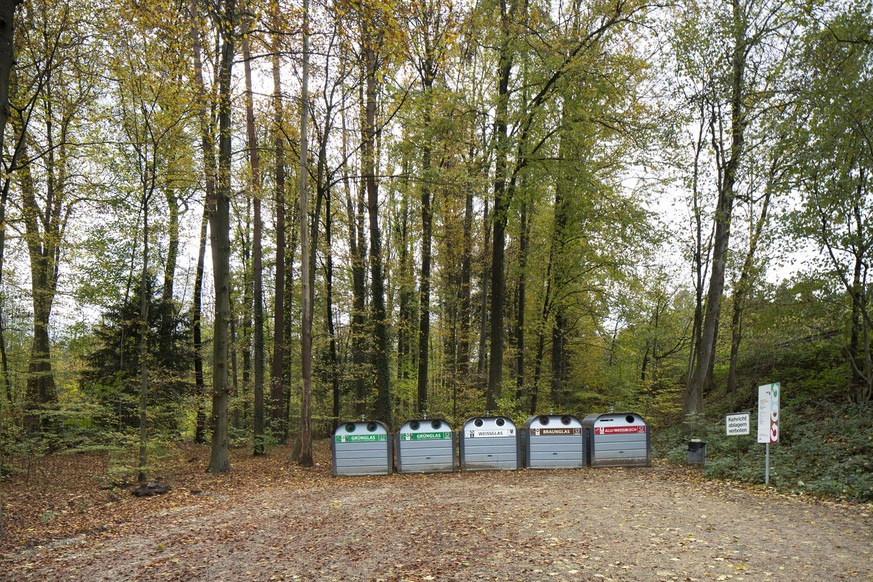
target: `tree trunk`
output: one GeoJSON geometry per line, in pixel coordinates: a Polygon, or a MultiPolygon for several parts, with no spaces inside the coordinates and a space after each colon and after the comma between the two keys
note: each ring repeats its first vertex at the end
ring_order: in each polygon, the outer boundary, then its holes
{"type": "MultiPolygon", "coordinates": [[[[414,291],[414,278],[412,274],[409,228],[409,197],[407,193],[410,183],[409,178],[403,178],[403,193],[400,205],[398,232],[399,243],[395,246],[400,246],[399,269],[399,303],[397,333],[398,340],[397,357],[397,380],[405,380],[410,378],[413,364],[415,358],[412,350],[413,336],[412,326],[415,315],[414,291]]],[[[403,175],[408,177],[412,170],[412,163],[409,155],[403,153],[403,175]]]]}
{"type": "MultiPolygon", "coordinates": [[[[873,359],[869,335],[871,327],[868,313],[867,286],[867,267],[864,254],[869,247],[860,242],[853,244],[854,265],[851,283],[845,285],[852,301],[850,340],[848,348],[848,357],[851,370],[849,399],[859,404],[867,404],[873,395],[873,359]]],[[[856,194],[857,198],[853,201],[852,218],[855,222],[855,231],[861,240],[865,227],[865,217],[858,201],[863,195],[863,184],[865,180],[865,172],[862,168],[860,172],[859,184],[856,194]]],[[[832,253],[832,247],[828,245],[829,253],[832,253]]]]}
{"type": "Polygon", "coordinates": [[[264,312],[262,252],[263,225],[261,213],[262,185],[258,144],[255,123],[252,83],[250,42],[248,35],[243,35],[242,44],[245,84],[246,124],[252,190],[251,195],[253,207],[252,271],[253,311],[254,326],[253,349],[254,393],[253,419],[254,455],[260,455],[265,453],[265,404],[264,385],[265,359],[264,328],[263,324],[264,312]]]}
{"type": "Polygon", "coordinates": [[[472,189],[468,189],[466,194],[463,233],[463,251],[461,273],[461,280],[459,292],[459,318],[458,367],[461,375],[466,376],[469,371],[470,353],[470,322],[472,302],[471,293],[472,269],[472,231],[474,196],[472,189]]]}
{"type": "MultiPolygon", "coordinates": [[[[300,156],[299,179],[299,200],[301,251],[301,296],[302,300],[301,349],[302,383],[300,428],[300,439],[301,447],[297,462],[303,466],[312,466],[311,399],[312,333],[312,319],[313,313],[310,250],[310,239],[308,225],[308,125],[309,37],[308,0],[303,0],[303,63],[300,112],[300,156]]],[[[317,228],[318,216],[313,218],[313,229],[317,228]]]]}
{"type": "MultiPolygon", "coordinates": [[[[197,264],[196,268],[191,311],[194,358],[196,414],[195,425],[195,443],[202,444],[206,442],[206,430],[207,426],[204,397],[206,393],[203,364],[203,353],[201,328],[202,318],[202,295],[208,220],[208,207],[205,202],[201,222],[197,264]]],[[[207,199],[210,198],[209,191],[215,188],[209,186],[211,180],[207,179],[207,199]]],[[[204,150],[205,156],[209,150],[204,150]]]]}
{"type": "MultiPolygon", "coordinates": [[[[26,399],[25,428],[32,435],[51,425],[42,412],[57,401],[54,378],[51,363],[49,328],[52,306],[56,288],[58,244],[60,240],[56,217],[51,209],[43,216],[36,199],[35,187],[29,165],[21,169],[22,182],[21,193],[22,212],[25,224],[25,239],[30,259],[33,314],[33,335],[28,372],[26,399]]],[[[55,155],[51,149],[46,159],[48,176],[49,197],[60,197],[62,193],[54,191],[58,181],[55,155]]]]}
{"type": "Polygon", "coordinates": [[[284,364],[288,356],[288,348],[285,343],[285,299],[286,247],[285,232],[286,228],[285,213],[285,181],[286,177],[284,139],[282,128],[283,120],[283,108],[281,86],[279,9],[277,0],[272,0],[271,9],[274,31],[272,38],[273,114],[273,145],[275,154],[274,195],[276,218],[276,238],[273,354],[271,374],[270,415],[274,430],[283,442],[287,434],[287,426],[285,396],[286,387],[284,382],[285,370],[284,364]]]}
{"type": "Polygon", "coordinates": [[[485,241],[482,256],[481,293],[479,309],[480,323],[478,349],[477,374],[480,382],[484,381],[487,389],[487,379],[485,372],[487,361],[487,344],[489,324],[488,308],[489,304],[490,265],[491,251],[491,217],[489,213],[489,206],[487,196],[484,202],[483,227],[485,241]]]}
{"type": "Polygon", "coordinates": [[[177,265],[180,241],[179,236],[179,227],[180,210],[178,197],[172,188],[168,187],[165,191],[165,195],[169,216],[167,227],[168,243],[164,271],[164,278],[161,299],[164,306],[161,311],[162,315],[159,324],[159,357],[162,364],[168,364],[171,357],[173,338],[172,339],[173,320],[177,313],[175,309],[168,309],[172,305],[174,292],[175,270],[177,265]]]}
{"type": "Polygon", "coordinates": [[[231,279],[230,316],[230,343],[232,380],[230,393],[238,395],[232,413],[233,427],[238,430],[249,429],[249,403],[248,394],[252,376],[252,312],[253,300],[252,255],[252,204],[251,198],[247,197],[245,203],[245,214],[237,230],[239,252],[241,260],[242,280],[242,300],[238,305],[235,295],[239,293],[233,286],[233,279],[231,279]],[[240,353],[242,357],[242,381],[240,385],[238,361],[240,353]]]}
{"type": "Polygon", "coordinates": [[[210,226],[213,262],[214,285],[216,294],[213,373],[213,416],[215,420],[208,472],[226,472],[230,470],[228,451],[228,403],[229,395],[227,362],[228,350],[228,326],[230,319],[230,211],[232,146],[231,141],[231,77],[234,52],[235,0],[224,0],[224,15],[220,20],[219,27],[222,36],[221,61],[219,72],[218,114],[219,120],[219,165],[216,198],[211,205],[210,226]]]}
{"type": "Polygon", "coordinates": [[[365,79],[365,117],[363,127],[362,159],[363,163],[363,179],[366,187],[370,240],[371,294],[371,314],[373,325],[373,360],[376,388],[375,416],[389,426],[393,425],[393,412],[390,389],[388,326],[385,302],[384,278],[381,235],[378,219],[378,183],[376,179],[376,125],[378,57],[376,51],[376,35],[368,16],[363,19],[365,79]]]}
{"type": "MultiPolygon", "coordinates": [[[[421,184],[421,213],[422,217],[421,262],[419,296],[420,311],[418,341],[417,411],[419,415],[427,414],[428,409],[429,351],[430,329],[430,288],[431,266],[432,213],[430,185],[426,177],[421,184]]],[[[425,172],[430,171],[431,159],[431,149],[429,144],[423,148],[422,159],[422,167],[425,172]]],[[[432,89],[426,83],[425,91],[432,89]]],[[[425,120],[425,124],[429,124],[429,115],[425,120]]]]}
{"type": "MultiPolygon", "coordinates": [[[[21,0],[3,0],[0,4],[0,153],[5,151],[3,138],[8,117],[8,97],[9,75],[14,62],[13,46],[14,32],[14,15],[15,9],[21,0]]],[[[2,374],[5,394],[11,406],[13,401],[8,373],[8,365],[4,332],[4,320],[2,308],[2,301],[0,301],[0,361],[2,361],[2,374]]],[[[0,284],[2,284],[2,273],[5,251],[5,211],[8,198],[8,177],[3,184],[2,200],[0,200],[0,284]]],[[[4,532],[3,507],[2,499],[0,499],[0,537],[4,532]]]]}
{"type": "MultiPolygon", "coordinates": [[[[364,416],[367,408],[367,389],[364,379],[363,369],[366,363],[365,335],[364,331],[366,307],[366,242],[363,223],[364,206],[362,189],[358,189],[356,199],[353,200],[350,180],[345,165],[343,171],[343,180],[346,196],[346,208],[348,220],[348,231],[352,278],[352,309],[350,331],[350,344],[352,367],[351,371],[355,403],[355,415],[364,416]]],[[[348,147],[344,107],[343,112],[343,158],[348,159],[348,147]]]]}
{"type": "Polygon", "coordinates": [[[148,252],[149,220],[148,209],[150,196],[144,194],[142,200],[143,224],[143,262],[141,276],[139,357],[140,375],[139,432],[138,480],[141,484],[146,478],[147,454],[147,412],[148,390],[148,359],[149,309],[148,252]]]}
{"type": "MultiPolygon", "coordinates": [[[[699,204],[700,198],[699,184],[700,170],[700,159],[705,141],[705,123],[701,123],[695,147],[692,175],[692,217],[694,229],[693,269],[694,273],[695,301],[688,364],[687,384],[689,384],[698,360],[702,342],[704,279],[704,261],[702,211],[699,204]]],[[[705,115],[705,106],[701,106],[701,121],[705,115]]]]}
{"type": "MultiPolygon", "coordinates": [[[[711,384],[721,302],[723,294],[727,255],[729,246],[731,219],[735,195],[734,189],[744,146],[744,133],[747,122],[743,109],[746,48],[746,21],[738,1],[732,0],[735,40],[732,49],[731,96],[731,138],[730,149],[724,166],[723,179],[720,185],[715,218],[715,231],[712,260],[712,269],[707,297],[698,361],[686,390],[683,407],[687,430],[695,430],[697,422],[694,418],[703,416],[704,408],[703,395],[711,384]]],[[[713,142],[717,141],[717,134],[713,131],[713,142]]],[[[715,143],[718,157],[719,146],[715,143]]]]}
{"type": "Polygon", "coordinates": [[[500,47],[498,69],[497,101],[494,124],[495,144],[495,170],[492,257],[491,266],[490,353],[488,383],[486,391],[487,409],[493,411],[497,409],[497,403],[502,393],[505,287],[505,232],[508,220],[510,197],[506,187],[508,151],[509,147],[508,130],[509,83],[513,60],[510,42],[510,15],[506,0],[501,0],[500,47]]]}
{"type": "MultiPolygon", "coordinates": [[[[3,392],[9,404],[12,405],[14,401],[12,390],[12,386],[9,375],[9,364],[6,346],[5,331],[6,326],[3,305],[3,294],[0,292],[0,375],[2,375],[3,392]]],[[[2,290],[3,272],[5,261],[6,221],[6,208],[9,196],[10,179],[8,176],[4,181],[2,193],[0,196],[0,290],[2,290]]],[[[2,131],[0,131],[0,151],[2,151],[2,131]]],[[[2,533],[2,520],[0,520],[0,533],[2,533]]]]}
{"type": "MultiPolygon", "coordinates": [[[[557,229],[554,229],[552,236],[545,278],[546,284],[542,308],[537,326],[537,348],[534,360],[534,372],[532,382],[532,394],[530,402],[529,414],[534,415],[537,411],[539,395],[539,388],[545,345],[545,337],[551,305],[553,279],[552,274],[555,270],[554,261],[557,250],[557,229]]],[[[557,196],[555,207],[557,221],[559,195],[557,196]]]]}
{"type": "Polygon", "coordinates": [[[201,33],[198,27],[200,17],[195,1],[191,0],[189,17],[191,21],[191,38],[195,69],[194,73],[195,87],[198,105],[198,117],[204,168],[205,199],[200,231],[200,239],[192,302],[192,328],[194,355],[196,411],[195,442],[202,444],[206,442],[206,433],[207,423],[204,400],[206,389],[204,374],[201,330],[202,318],[202,294],[207,238],[207,228],[211,212],[211,206],[215,200],[217,169],[215,155],[215,143],[214,128],[210,119],[210,111],[203,74],[202,46],[201,33]]]}
{"type": "MultiPolygon", "coordinates": [[[[566,338],[568,331],[567,305],[560,299],[565,296],[568,276],[566,269],[571,262],[567,256],[568,224],[570,212],[568,196],[572,187],[559,178],[555,185],[554,222],[553,226],[548,271],[550,278],[547,283],[547,296],[544,302],[537,350],[541,350],[548,323],[549,311],[553,312],[550,364],[551,373],[550,390],[553,406],[560,410],[564,407],[565,381],[568,371],[567,367],[566,338]]],[[[564,158],[570,155],[566,142],[562,139],[559,149],[559,157],[564,158]]],[[[566,112],[562,112],[562,120],[566,121],[566,112]]]]}
{"type": "MultiPolygon", "coordinates": [[[[432,164],[432,145],[428,136],[422,150],[421,168],[423,175],[420,181],[422,229],[421,242],[421,262],[419,296],[418,370],[417,381],[417,411],[421,416],[429,411],[428,394],[429,372],[431,263],[432,255],[432,229],[433,213],[431,197],[431,185],[433,171],[432,164]]],[[[425,132],[429,132],[432,123],[433,87],[438,71],[434,52],[437,41],[429,37],[430,31],[425,27],[422,33],[425,37],[423,61],[419,73],[421,77],[425,102],[425,109],[423,121],[425,132]]]]}
{"type": "MultiPolygon", "coordinates": [[[[295,320],[293,316],[294,284],[294,262],[298,245],[299,227],[299,211],[298,196],[295,195],[294,199],[290,203],[291,215],[286,222],[290,231],[290,243],[284,257],[285,273],[284,303],[285,301],[284,338],[286,360],[284,364],[283,417],[285,421],[285,431],[282,438],[284,442],[290,436],[291,424],[291,401],[292,372],[294,360],[294,355],[291,349],[295,320]]],[[[304,259],[301,253],[301,265],[304,259]]]]}
{"type": "Polygon", "coordinates": [[[10,110],[8,106],[9,88],[9,80],[11,71],[15,63],[14,48],[14,29],[16,8],[24,0],[1,0],[0,5],[0,152],[5,151],[2,147],[4,143],[5,128],[9,117],[10,110]]]}
{"type": "Polygon", "coordinates": [[[331,432],[333,433],[339,425],[341,409],[340,395],[340,363],[338,355],[334,318],[333,295],[333,268],[332,235],[332,190],[328,187],[325,198],[325,240],[327,257],[326,258],[325,277],[326,295],[325,299],[326,323],[329,340],[330,373],[332,393],[332,417],[331,432]]]}
{"type": "Polygon", "coordinates": [[[530,227],[528,212],[529,203],[525,201],[522,206],[521,215],[521,232],[519,244],[519,274],[517,298],[516,357],[516,401],[520,402],[524,398],[525,388],[525,321],[526,299],[526,269],[528,254],[530,227]]]}
{"type": "Polygon", "coordinates": [[[755,254],[767,220],[770,198],[772,190],[768,183],[765,190],[761,213],[754,225],[753,231],[749,243],[749,247],[744,260],[740,276],[735,287],[733,302],[731,329],[731,348],[727,391],[731,394],[735,393],[739,350],[742,339],[742,320],[746,301],[752,282],[755,254]]]}

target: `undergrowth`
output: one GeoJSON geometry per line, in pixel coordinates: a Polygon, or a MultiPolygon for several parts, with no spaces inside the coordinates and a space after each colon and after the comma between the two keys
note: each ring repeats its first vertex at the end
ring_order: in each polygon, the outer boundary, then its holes
{"type": "MultiPolygon", "coordinates": [[[[816,495],[861,502],[873,502],[873,406],[825,403],[786,405],[781,408],[780,442],[770,446],[770,484],[782,491],[816,495]]],[[[702,470],[707,477],[732,479],[748,483],[765,483],[765,445],[756,443],[756,419],[753,411],[751,418],[751,436],[729,436],[725,434],[724,416],[709,419],[705,424],[706,460],[702,470]]],[[[687,463],[688,439],[679,425],[653,433],[655,453],[677,463],[687,463]]]]}

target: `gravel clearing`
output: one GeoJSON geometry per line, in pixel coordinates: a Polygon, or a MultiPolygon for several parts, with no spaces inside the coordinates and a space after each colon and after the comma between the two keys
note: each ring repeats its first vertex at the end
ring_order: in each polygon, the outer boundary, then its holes
{"type": "Polygon", "coordinates": [[[332,478],[326,469],[298,470],[291,477],[244,490],[223,491],[219,488],[190,496],[191,502],[137,519],[26,549],[20,548],[3,558],[3,577],[26,580],[525,580],[842,580],[873,580],[873,519],[869,505],[852,505],[780,495],[764,489],[701,479],[692,471],[660,465],[652,468],[501,472],[349,478],[332,478]]]}

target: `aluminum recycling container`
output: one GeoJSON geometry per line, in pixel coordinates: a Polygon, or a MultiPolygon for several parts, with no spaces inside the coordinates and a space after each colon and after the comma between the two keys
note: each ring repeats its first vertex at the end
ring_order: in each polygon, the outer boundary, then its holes
{"type": "Polygon", "coordinates": [[[592,467],[613,466],[651,466],[650,432],[646,423],[641,416],[633,413],[609,413],[588,415],[582,420],[587,446],[589,463],[592,467]]]}
{"type": "Polygon", "coordinates": [[[377,421],[361,421],[341,424],[336,430],[331,444],[332,460],[332,475],[337,476],[370,475],[387,475],[392,473],[393,467],[393,441],[386,426],[382,423],[377,421]]]}
{"type": "Polygon", "coordinates": [[[451,428],[443,419],[415,419],[404,423],[396,435],[397,469],[398,473],[420,473],[451,472],[456,469],[455,436],[451,428]]]}
{"type": "Polygon", "coordinates": [[[460,440],[460,459],[461,469],[465,471],[484,470],[517,470],[520,466],[520,442],[516,426],[510,419],[503,417],[477,417],[468,420],[464,425],[460,440]]]}
{"type": "Polygon", "coordinates": [[[582,424],[577,417],[569,415],[540,415],[529,418],[524,425],[527,435],[525,446],[525,467],[538,469],[557,468],[581,468],[586,466],[586,458],[585,437],[582,424]]]}

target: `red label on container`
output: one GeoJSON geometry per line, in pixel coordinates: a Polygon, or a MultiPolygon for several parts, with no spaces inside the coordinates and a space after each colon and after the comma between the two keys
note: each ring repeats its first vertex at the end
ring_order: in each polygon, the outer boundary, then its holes
{"type": "Polygon", "coordinates": [[[646,428],[645,424],[640,426],[623,426],[601,427],[595,427],[595,435],[622,434],[631,434],[646,433],[646,428]]]}

